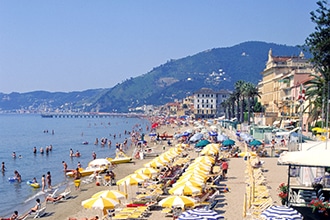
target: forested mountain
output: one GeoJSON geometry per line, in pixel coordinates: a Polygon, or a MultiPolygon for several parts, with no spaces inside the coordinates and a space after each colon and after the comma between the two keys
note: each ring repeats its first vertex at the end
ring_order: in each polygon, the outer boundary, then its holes
{"type": "Polygon", "coordinates": [[[261,73],[265,67],[265,64],[268,58],[268,52],[271,48],[274,56],[298,56],[302,49],[298,47],[261,42],[245,42],[232,47],[222,48],[216,48],[204,51],[197,54],[174,60],[170,60],[147,73],[137,77],[131,78],[108,89],[93,89],[81,92],[55,93],[40,91],[25,93],[0,94],[0,109],[7,110],[35,108],[47,110],[62,109],[65,107],[81,111],[120,112],[127,112],[129,108],[133,108],[146,104],[158,105],[173,101],[175,99],[180,99],[189,95],[203,87],[207,87],[216,90],[225,89],[232,90],[236,81],[242,80],[256,84],[261,80],[261,73]]]}

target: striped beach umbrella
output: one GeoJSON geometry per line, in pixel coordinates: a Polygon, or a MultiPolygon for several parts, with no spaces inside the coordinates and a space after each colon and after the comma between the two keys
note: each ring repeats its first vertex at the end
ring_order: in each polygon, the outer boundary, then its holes
{"type": "Polygon", "coordinates": [[[183,216],[197,216],[202,217],[208,220],[217,220],[224,219],[224,216],[223,216],[219,214],[215,211],[211,210],[199,209],[191,209],[193,210],[189,210],[182,213],[180,217],[183,216]]]}
{"type": "Polygon", "coordinates": [[[96,198],[92,198],[82,201],[81,205],[85,208],[91,208],[104,210],[102,209],[112,209],[119,205],[119,201],[115,199],[100,197],[96,198]]]}
{"type": "Polygon", "coordinates": [[[101,197],[105,198],[122,199],[126,198],[127,196],[127,194],[123,192],[116,190],[104,190],[102,191],[101,191],[97,193],[96,193],[91,197],[93,198],[97,198],[101,197]]]}
{"type": "Polygon", "coordinates": [[[177,185],[169,190],[168,192],[172,195],[192,195],[200,193],[202,190],[202,188],[200,187],[195,186],[191,185],[187,185],[183,184],[185,185],[177,185]]]}
{"type": "Polygon", "coordinates": [[[267,220],[277,220],[281,219],[292,220],[302,220],[303,218],[303,216],[296,210],[290,207],[284,206],[271,206],[262,212],[260,216],[267,220]]]}
{"type": "Polygon", "coordinates": [[[178,218],[178,220],[207,220],[204,218],[199,216],[185,215],[180,215],[178,218]]]}
{"type": "Polygon", "coordinates": [[[138,185],[140,183],[144,182],[144,179],[140,178],[135,175],[131,174],[132,175],[129,175],[119,180],[118,180],[116,184],[119,185],[138,185]]]}
{"type": "Polygon", "coordinates": [[[156,169],[149,167],[144,167],[146,168],[141,168],[136,170],[134,173],[142,173],[146,175],[154,175],[160,172],[156,169]]]}
{"type": "Polygon", "coordinates": [[[189,206],[187,207],[191,207],[195,206],[195,202],[196,202],[193,198],[185,196],[170,196],[163,199],[158,203],[160,206],[170,208],[175,207],[179,207],[183,208],[189,206]]]}

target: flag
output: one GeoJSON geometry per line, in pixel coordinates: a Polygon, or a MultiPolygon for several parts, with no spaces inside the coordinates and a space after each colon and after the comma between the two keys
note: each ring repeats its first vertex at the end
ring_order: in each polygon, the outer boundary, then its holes
{"type": "Polygon", "coordinates": [[[303,85],[304,84],[300,84],[300,90],[298,98],[298,101],[302,103],[306,100],[305,95],[306,90],[303,85]]]}

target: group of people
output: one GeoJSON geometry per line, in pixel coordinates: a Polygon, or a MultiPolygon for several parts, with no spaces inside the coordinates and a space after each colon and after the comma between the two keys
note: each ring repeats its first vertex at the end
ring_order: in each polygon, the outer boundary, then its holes
{"type": "MultiPolygon", "coordinates": [[[[40,154],[44,154],[45,151],[47,153],[45,154],[47,154],[52,151],[53,147],[52,145],[48,145],[50,146],[46,146],[44,151],[44,148],[42,147],[41,146],[39,150],[40,154]]],[[[33,147],[33,153],[36,154],[37,154],[37,148],[35,147],[33,147]]]]}
{"type": "Polygon", "coordinates": [[[71,147],[69,155],[71,157],[80,157],[81,155],[81,153],[77,150],[75,154],[72,149],[71,147]]]}

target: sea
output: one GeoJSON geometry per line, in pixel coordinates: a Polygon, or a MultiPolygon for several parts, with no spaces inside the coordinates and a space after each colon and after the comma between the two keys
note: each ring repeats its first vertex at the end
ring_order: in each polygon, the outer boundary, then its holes
{"type": "Polygon", "coordinates": [[[151,123],[147,120],[142,118],[119,117],[85,118],[44,118],[37,114],[0,114],[0,163],[5,161],[6,171],[1,173],[0,184],[0,217],[11,215],[14,210],[18,210],[21,215],[35,204],[35,199],[39,197],[42,201],[51,191],[42,192],[40,188],[34,188],[26,183],[35,177],[40,184],[42,175],[50,171],[52,178],[53,189],[56,188],[65,189],[72,181],[66,177],[63,169],[62,160],[67,163],[69,169],[75,169],[79,161],[84,169],[92,159],[92,153],[95,152],[98,158],[115,157],[115,143],[123,143],[126,137],[130,141],[129,131],[140,130],[140,132],[146,132],[151,123]],[[103,148],[100,144],[94,145],[96,139],[106,138],[112,142],[111,147],[106,144],[103,148]],[[13,176],[16,169],[22,175],[22,183],[8,181],[13,176]],[[38,150],[42,147],[43,149],[52,144],[52,152],[41,154],[38,150]],[[75,152],[78,150],[81,154],[81,157],[70,157],[70,148],[75,152]],[[35,155],[33,152],[35,146],[38,151],[35,155]],[[14,151],[16,155],[16,158],[11,157],[14,151]]]}

